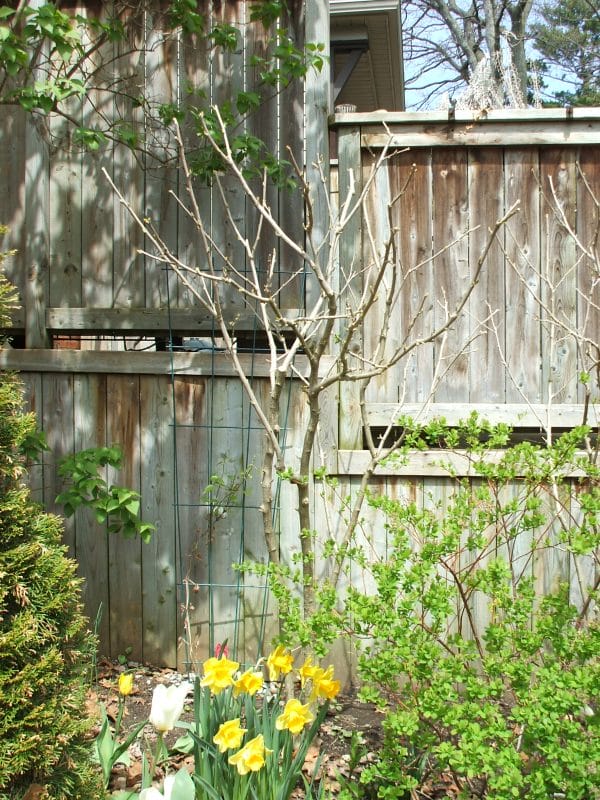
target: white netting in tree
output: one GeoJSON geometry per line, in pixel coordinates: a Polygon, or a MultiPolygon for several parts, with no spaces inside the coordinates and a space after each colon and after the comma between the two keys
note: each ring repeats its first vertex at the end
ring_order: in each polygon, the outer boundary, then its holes
{"type": "Polygon", "coordinates": [[[456,108],[460,110],[475,110],[499,108],[504,107],[504,99],[502,89],[494,75],[490,57],[485,57],[478,64],[471,76],[468,86],[456,99],[456,108]]]}
{"type": "MultiPolygon", "coordinates": [[[[468,86],[461,94],[456,97],[455,108],[461,110],[479,110],[501,108],[524,108],[527,104],[520,87],[520,83],[513,63],[510,48],[505,40],[504,45],[501,52],[496,54],[493,60],[488,55],[480,61],[471,76],[468,86]]],[[[439,107],[447,108],[450,104],[446,96],[445,103],[439,107]]]]}

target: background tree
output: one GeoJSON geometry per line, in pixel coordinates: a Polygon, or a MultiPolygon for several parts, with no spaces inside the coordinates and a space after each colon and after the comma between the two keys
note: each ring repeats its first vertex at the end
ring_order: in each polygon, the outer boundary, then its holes
{"type": "Polygon", "coordinates": [[[541,57],[539,63],[541,72],[559,81],[560,88],[554,91],[554,99],[561,104],[584,105],[600,105],[600,9],[594,0],[560,0],[560,2],[544,2],[537,11],[537,18],[531,29],[534,44],[541,57]]]}
{"type": "Polygon", "coordinates": [[[464,89],[484,60],[488,59],[489,67],[490,95],[497,95],[496,104],[516,105],[515,98],[523,104],[527,93],[528,74],[526,48],[528,20],[535,0],[516,0],[509,2],[498,0],[471,0],[464,2],[453,0],[411,0],[403,4],[404,55],[406,63],[407,91],[418,93],[420,105],[432,105],[445,93],[452,95],[464,89]],[[506,69],[512,66],[515,81],[507,90],[513,97],[507,97],[506,69]]]}

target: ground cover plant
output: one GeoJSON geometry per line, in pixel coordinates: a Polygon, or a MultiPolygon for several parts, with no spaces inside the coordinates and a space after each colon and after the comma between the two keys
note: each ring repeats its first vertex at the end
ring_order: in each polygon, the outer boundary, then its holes
{"type": "MultiPolygon", "coordinates": [[[[84,712],[84,699],[87,686],[86,670],[91,658],[93,644],[80,603],[80,587],[74,562],[67,558],[66,549],[61,542],[62,531],[60,519],[45,512],[31,500],[29,491],[23,484],[25,473],[25,453],[35,441],[35,417],[24,413],[21,387],[15,375],[0,372],[0,708],[0,798],[17,800],[34,784],[44,789],[46,798],[100,797],[101,788],[90,758],[90,746],[86,736],[90,723],[84,712]]],[[[0,317],[14,300],[9,287],[0,274],[0,317]]]]}
{"type": "Polygon", "coordinates": [[[378,705],[384,713],[384,744],[377,760],[343,790],[342,797],[425,798],[433,787],[448,785],[454,797],[498,799],[597,798],[600,784],[600,723],[598,703],[600,688],[600,626],[598,618],[600,484],[589,428],[581,427],[539,446],[528,442],[506,448],[499,458],[490,455],[507,444],[510,432],[503,426],[493,429],[473,417],[453,431],[437,422],[420,429],[406,420],[407,447],[430,448],[434,440],[450,448],[464,447],[474,478],[458,479],[442,503],[431,498],[371,496],[369,503],[387,519],[386,544],[378,558],[355,542],[351,553],[353,577],[342,605],[333,586],[319,588],[320,611],[305,627],[290,601],[288,623],[297,635],[327,643],[344,631],[356,645],[362,697],[378,705]]]}

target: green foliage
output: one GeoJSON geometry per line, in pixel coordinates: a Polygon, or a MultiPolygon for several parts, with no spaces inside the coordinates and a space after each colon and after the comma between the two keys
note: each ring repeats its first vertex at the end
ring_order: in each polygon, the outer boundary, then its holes
{"type": "Polygon", "coordinates": [[[181,27],[182,31],[187,34],[203,34],[205,21],[203,16],[197,12],[197,2],[194,0],[172,0],[169,11],[170,21],[174,28],[181,27]]]}
{"type": "MultiPolygon", "coordinates": [[[[229,140],[236,158],[248,178],[266,176],[281,188],[295,188],[296,182],[289,163],[276,157],[262,140],[242,132],[246,121],[266,102],[295,81],[303,79],[309,69],[321,70],[324,64],[323,45],[309,42],[300,48],[281,24],[288,12],[285,2],[252,3],[250,14],[251,22],[262,24],[267,35],[264,53],[251,59],[257,82],[252,89],[233,93],[230,101],[221,105],[218,114],[206,100],[206,86],[192,85],[179,103],[156,104],[148,97],[132,98],[126,79],[94,86],[97,92],[106,91],[112,104],[114,96],[123,100],[123,108],[142,109],[148,124],[140,126],[136,118],[124,116],[115,120],[96,114],[89,126],[75,125],[72,129],[74,143],[95,152],[113,140],[133,150],[146,149],[143,131],[185,123],[196,127],[197,143],[187,155],[194,174],[207,184],[225,169],[221,150],[229,140]]],[[[119,20],[119,7],[115,7],[114,18],[103,13],[101,18],[64,12],[54,2],[35,7],[27,4],[17,10],[6,6],[0,7],[0,65],[13,80],[8,94],[0,95],[0,101],[18,103],[28,112],[61,114],[70,126],[84,112],[90,76],[98,77],[99,71],[93,63],[86,61],[89,53],[98,54],[105,43],[126,41],[128,34],[126,23],[131,13],[119,20]],[[78,112],[73,107],[76,100],[82,105],[78,112]]],[[[239,49],[243,33],[231,23],[219,22],[210,27],[193,0],[172,0],[161,13],[152,7],[154,25],[168,34],[177,29],[186,40],[204,36],[209,47],[228,56],[239,49]]]]}
{"type": "Polygon", "coordinates": [[[2,372],[0,376],[0,708],[0,799],[18,800],[33,782],[46,786],[48,798],[100,797],[100,790],[95,772],[89,760],[88,723],[83,714],[86,685],[85,666],[95,644],[88,633],[80,602],[80,587],[74,563],[66,557],[61,541],[61,525],[58,518],[44,513],[31,499],[28,491],[21,483],[25,468],[22,453],[24,443],[35,428],[34,416],[22,414],[22,390],[14,376],[2,372]]]}
{"type": "Polygon", "coordinates": [[[107,524],[108,533],[121,533],[126,539],[139,535],[145,543],[149,541],[156,526],[142,521],[139,515],[140,507],[140,495],[133,490],[115,485],[109,485],[99,472],[107,467],[120,468],[122,461],[122,452],[118,446],[92,448],[64,457],[59,464],[59,474],[71,484],[55,500],[64,507],[64,512],[67,517],[72,516],[79,507],[89,508],[94,512],[96,520],[99,524],[107,524]]]}
{"type": "Polygon", "coordinates": [[[353,580],[342,605],[334,587],[318,586],[319,610],[311,619],[302,620],[300,608],[293,603],[292,580],[280,570],[268,569],[283,604],[284,639],[291,636],[325,645],[348,633],[357,649],[363,697],[384,710],[384,745],[376,763],[367,767],[342,796],[348,797],[404,798],[421,787],[452,782],[462,798],[545,800],[559,795],[574,800],[589,800],[600,785],[600,627],[594,607],[599,598],[597,568],[600,545],[600,489],[598,466],[578,449],[590,431],[582,426],[562,436],[546,447],[525,443],[504,449],[502,458],[491,458],[489,452],[510,434],[504,427],[495,429],[473,416],[452,431],[439,421],[423,428],[403,419],[406,440],[411,445],[434,440],[465,443],[473,479],[458,479],[442,504],[432,496],[417,502],[372,495],[368,502],[385,520],[387,536],[385,557],[377,558],[354,543],[341,554],[330,541],[327,552],[332,559],[350,558],[353,580]],[[361,589],[355,575],[360,568],[369,590],[361,589]]]}

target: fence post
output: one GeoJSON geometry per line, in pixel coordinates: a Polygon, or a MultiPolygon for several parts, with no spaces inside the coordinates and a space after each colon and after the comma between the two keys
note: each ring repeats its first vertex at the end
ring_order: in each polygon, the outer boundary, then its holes
{"type": "MultiPolygon", "coordinates": [[[[351,307],[354,296],[360,296],[362,289],[362,221],[359,209],[345,226],[340,238],[339,259],[340,314],[344,315],[347,307],[351,307]]],[[[339,208],[342,209],[350,190],[351,180],[355,181],[353,203],[360,194],[362,184],[361,177],[361,144],[360,127],[340,127],[338,132],[339,208]]],[[[341,382],[339,397],[339,448],[344,449],[362,449],[362,426],[360,412],[359,382],[341,382]]],[[[362,353],[362,333],[355,336],[355,345],[362,353]]],[[[341,325],[345,326],[346,322],[342,319],[341,325]]],[[[339,335],[344,336],[343,328],[339,335]]]]}
{"type": "MultiPolygon", "coordinates": [[[[322,74],[311,68],[305,78],[305,112],[306,116],[305,139],[306,179],[310,188],[310,201],[312,216],[312,230],[310,234],[314,248],[318,249],[328,235],[329,219],[327,194],[329,190],[329,153],[328,124],[330,81],[322,74]]],[[[305,17],[305,42],[323,43],[326,66],[329,53],[329,3],[324,0],[314,0],[306,4],[305,17]]],[[[319,294],[319,289],[313,276],[308,273],[305,290],[305,308],[311,308],[319,294]]]]}

